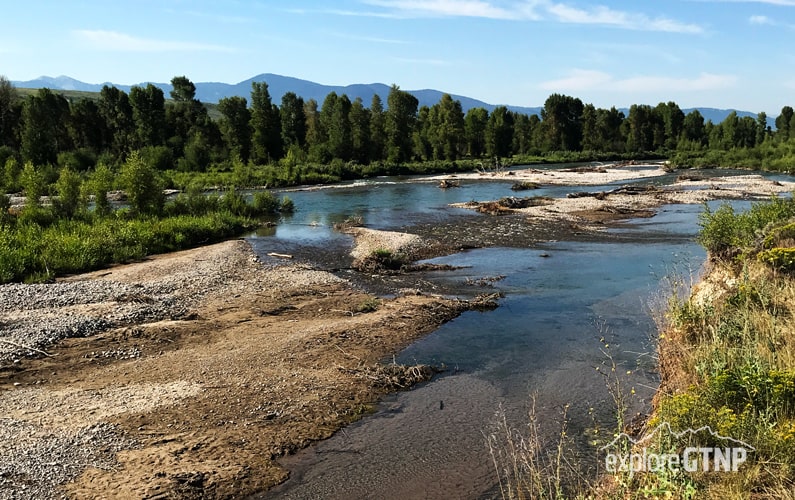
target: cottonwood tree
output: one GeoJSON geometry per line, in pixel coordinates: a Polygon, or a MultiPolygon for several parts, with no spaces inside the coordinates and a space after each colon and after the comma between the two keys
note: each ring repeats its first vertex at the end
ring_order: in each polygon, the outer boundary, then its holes
{"type": "Polygon", "coordinates": [[[131,207],[137,214],[160,214],[164,201],[162,184],[154,168],[143,160],[138,151],[133,151],[122,165],[119,177],[119,182],[126,193],[131,207]]]}
{"type": "Polygon", "coordinates": [[[369,157],[370,161],[380,161],[386,158],[386,130],[385,126],[386,120],[381,97],[375,93],[372,98],[369,110],[370,120],[370,153],[369,157]]]}
{"type": "Polygon", "coordinates": [[[5,76],[0,75],[0,146],[7,146],[12,147],[15,145],[14,134],[14,128],[19,117],[18,106],[19,98],[16,89],[5,76]]]}
{"type": "Polygon", "coordinates": [[[460,101],[454,99],[448,94],[443,94],[439,102],[430,108],[430,128],[429,137],[433,150],[434,159],[456,160],[460,157],[465,146],[464,135],[464,124],[465,118],[460,101]]]}
{"type": "Polygon", "coordinates": [[[784,106],[781,111],[780,115],[776,118],[775,123],[777,130],[776,135],[783,143],[793,136],[791,128],[791,125],[795,116],[795,112],[791,106],[784,106]]]}
{"type": "Polygon", "coordinates": [[[239,157],[244,163],[248,162],[250,155],[252,138],[251,125],[251,113],[246,99],[238,96],[234,96],[221,99],[218,103],[218,109],[223,115],[219,126],[227,148],[233,157],[239,157]]]}
{"type": "Polygon", "coordinates": [[[71,149],[70,139],[66,126],[69,116],[69,104],[61,94],[55,94],[46,88],[42,88],[34,95],[29,96],[24,102],[22,114],[21,153],[24,160],[32,162],[37,165],[55,164],[59,152],[71,149]]]}
{"type": "Polygon", "coordinates": [[[326,135],[321,122],[317,100],[310,99],[304,103],[304,112],[306,119],[306,149],[310,160],[324,163],[330,160],[326,144],[326,135]]]}
{"type": "Polygon", "coordinates": [[[370,134],[370,114],[369,110],[365,108],[361,98],[357,97],[352,104],[349,116],[350,118],[352,149],[352,158],[360,164],[365,164],[369,162],[369,157],[371,145],[370,134]]]}
{"type": "Polygon", "coordinates": [[[252,82],[251,103],[252,153],[252,160],[263,165],[282,158],[281,127],[281,122],[279,110],[272,102],[267,83],[263,82],[252,82]]]}
{"type": "Polygon", "coordinates": [[[347,95],[338,96],[334,91],[327,95],[320,112],[320,122],[327,138],[327,149],[332,158],[337,158],[348,162],[352,157],[353,145],[351,132],[350,113],[352,104],[347,95]]]}
{"type": "Polygon", "coordinates": [[[108,135],[104,142],[113,156],[120,158],[124,157],[132,148],[134,141],[134,125],[132,109],[127,94],[117,88],[105,85],[101,90],[98,104],[100,113],[105,123],[104,129],[108,135]]]}
{"type": "Polygon", "coordinates": [[[390,90],[387,101],[388,108],[385,114],[385,124],[387,157],[390,162],[402,163],[411,160],[412,144],[412,135],[417,120],[418,100],[411,94],[401,90],[398,86],[393,84],[390,90]]]}
{"type": "Polygon", "coordinates": [[[288,150],[293,146],[304,147],[306,142],[307,125],[303,99],[292,92],[287,92],[282,97],[280,109],[280,114],[281,136],[285,151],[288,150]]]}
{"type": "Polygon", "coordinates": [[[69,133],[73,144],[76,149],[80,149],[89,150],[95,154],[99,154],[105,150],[107,145],[106,140],[110,138],[110,131],[107,130],[107,126],[96,101],[89,99],[82,99],[75,102],[71,105],[71,118],[68,124],[69,133]]]}
{"type": "Polygon", "coordinates": [[[479,107],[469,109],[466,114],[464,122],[464,131],[468,154],[475,158],[482,157],[486,150],[486,128],[488,123],[489,113],[485,108],[479,107]]]}
{"type": "Polygon", "coordinates": [[[581,151],[582,137],[582,117],[584,105],[580,99],[558,94],[552,94],[546,101],[541,113],[542,121],[546,135],[547,147],[548,151],[581,151]]]}
{"type": "Polygon", "coordinates": [[[165,144],[166,134],[166,121],[165,100],[163,90],[150,83],[145,87],[133,86],[130,91],[129,97],[135,129],[136,141],[136,147],[140,148],[146,146],[159,146],[165,144]]]}
{"type": "Polygon", "coordinates": [[[486,151],[489,156],[499,158],[510,156],[512,148],[513,136],[513,116],[505,106],[497,106],[490,115],[487,124],[485,133],[486,139],[486,151]]]}

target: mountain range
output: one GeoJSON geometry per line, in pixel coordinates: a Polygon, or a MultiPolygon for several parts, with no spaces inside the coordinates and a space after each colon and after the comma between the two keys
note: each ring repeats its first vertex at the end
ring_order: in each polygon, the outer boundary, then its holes
{"type": "MultiPolygon", "coordinates": [[[[291,91],[305,100],[314,99],[321,105],[328,94],[333,91],[340,95],[345,94],[353,101],[359,96],[368,108],[373,97],[376,93],[381,97],[385,107],[390,86],[380,83],[339,86],[325,85],[301,79],[268,73],[264,73],[235,84],[216,82],[194,82],[196,89],[196,98],[205,103],[216,103],[224,97],[239,96],[249,99],[253,82],[266,82],[273,102],[279,104],[283,95],[291,91]]],[[[49,88],[53,90],[65,90],[99,92],[104,85],[114,86],[127,92],[135,85],[123,85],[107,82],[100,84],[85,83],[67,76],[51,77],[44,76],[28,81],[12,81],[13,85],[19,88],[49,88]]],[[[700,107],[683,109],[686,114],[696,108],[706,119],[718,124],[734,110],[738,116],[757,117],[757,113],[739,110],[700,107]]],[[[445,92],[431,89],[407,90],[417,98],[420,106],[431,106],[439,102],[445,92]]],[[[469,97],[450,94],[454,99],[460,101],[464,112],[472,108],[481,107],[491,112],[498,106],[469,97]]],[[[506,105],[509,110],[530,115],[540,113],[544,106],[526,107],[506,105]]],[[[150,83],[162,89],[167,97],[172,88],[169,83],[150,83]]],[[[774,127],[774,117],[768,116],[768,123],[774,127]]],[[[144,82],[136,85],[144,86],[151,82],[144,82]]],[[[628,109],[621,109],[627,115],[628,109]]]]}

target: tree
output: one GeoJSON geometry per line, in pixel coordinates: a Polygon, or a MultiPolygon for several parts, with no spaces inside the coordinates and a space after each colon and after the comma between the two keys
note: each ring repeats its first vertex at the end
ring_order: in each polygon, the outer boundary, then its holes
{"type": "Polygon", "coordinates": [[[95,203],[95,211],[98,215],[103,216],[110,213],[110,205],[106,193],[112,189],[113,174],[106,164],[100,162],[96,167],[87,184],[86,188],[89,193],[94,195],[95,203]]]}
{"type": "Polygon", "coordinates": [[[531,120],[530,116],[523,114],[514,114],[514,128],[512,152],[515,154],[525,155],[530,153],[533,147],[534,128],[538,121],[538,116],[532,115],[536,118],[535,122],[531,120]]]}
{"type": "Polygon", "coordinates": [[[26,198],[26,208],[33,210],[39,207],[40,203],[40,197],[44,194],[46,186],[44,176],[39,168],[35,167],[31,161],[27,161],[24,166],[20,175],[20,182],[24,190],[26,198]]]}
{"type": "Polygon", "coordinates": [[[760,145],[766,140],[769,133],[769,130],[767,122],[767,116],[765,112],[761,112],[757,114],[756,127],[756,144],[760,145]]]}
{"type": "Polygon", "coordinates": [[[71,118],[69,121],[69,133],[73,144],[76,149],[87,149],[97,154],[105,150],[106,146],[105,140],[110,136],[110,132],[106,128],[106,123],[102,116],[100,109],[96,101],[89,99],[81,99],[72,104],[71,109],[71,118]]]}
{"type": "Polygon", "coordinates": [[[597,110],[593,104],[586,104],[583,109],[582,118],[582,149],[586,151],[601,151],[604,146],[604,139],[600,132],[598,121],[598,114],[597,110]]]}
{"type": "Polygon", "coordinates": [[[385,121],[386,143],[388,158],[389,162],[402,163],[411,160],[412,144],[412,136],[417,119],[418,99],[407,92],[400,90],[398,86],[393,84],[390,90],[387,101],[388,108],[385,114],[385,121]]]}
{"type": "Polygon", "coordinates": [[[778,137],[783,143],[793,136],[790,127],[795,113],[791,106],[784,106],[781,111],[780,115],[776,118],[775,123],[777,130],[777,139],[778,137]]]}
{"type": "Polygon", "coordinates": [[[166,126],[165,98],[162,90],[150,83],[145,87],[133,86],[130,91],[129,97],[135,129],[137,147],[158,146],[165,144],[166,126]]]}
{"type": "Polygon", "coordinates": [[[338,96],[334,91],[327,95],[320,112],[320,121],[327,137],[327,149],[333,158],[338,158],[347,162],[352,158],[353,146],[351,131],[350,113],[352,105],[347,95],[338,96]]]}
{"type": "Polygon", "coordinates": [[[15,142],[14,137],[14,127],[18,119],[17,106],[19,99],[16,89],[5,76],[0,75],[0,146],[14,146],[15,142]]]}
{"type": "Polygon", "coordinates": [[[580,99],[558,94],[552,94],[546,101],[541,113],[542,122],[546,133],[547,143],[547,149],[551,151],[579,151],[582,147],[582,117],[584,105],[580,99]]]}
{"type": "Polygon", "coordinates": [[[122,166],[119,177],[120,184],[126,193],[131,207],[137,214],[158,214],[162,209],[164,198],[162,185],[155,170],[141,158],[138,151],[132,151],[122,166]]]}
{"type": "Polygon", "coordinates": [[[22,114],[21,153],[24,160],[32,162],[37,165],[56,164],[58,152],[71,149],[68,131],[66,127],[69,115],[69,104],[62,95],[52,93],[48,88],[42,88],[34,95],[29,96],[24,103],[22,114]]]}
{"type": "Polygon", "coordinates": [[[196,86],[184,75],[182,76],[174,76],[171,81],[172,89],[169,94],[173,100],[177,102],[186,102],[191,103],[195,101],[196,86]]]}
{"type": "Polygon", "coordinates": [[[327,163],[330,159],[326,143],[326,135],[320,119],[320,114],[318,110],[318,103],[313,99],[309,99],[304,106],[304,113],[306,117],[306,148],[309,158],[313,161],[323,163],[327,163]]]}
{"type": "Polygon", "coordinates": [[[464,124],[465,118],[460,101],[455,100],[448,94],[444,94],[439,102],[431,108],[430,119],[431,120],[429,138],[431,142],[435,159],[457,160],[461,155],[465,145],[464,136],[464,124]]]}
{"type": "Polygon", "coordinates": [[[505,106],[497,106],[489,117],[486,129],[486,150],[488,155],[497,158],[510,156],[512,148],[513,136],[513,116],[505,106]]]}
{"type": "Polygon", "coordinates": [[[251,127],[251,113],[249,109],[245,98],[237,96],[233,96],[220,99],[218,103],[218,110],[222,113],[223,117],[220,123],[220,129],[227,148],[233,157],[238,157],[244,162],[248,162],[250,156],[252,136],[251,127]]]}
{"type": "Polygon", "coordinates": [[[464,130],[468,153],[471,157],[476,158],[482,157],[486,150],[486,138],[485,134],[487,125],[489,118],[489,113],[485,108],[480,107],[476,108],[471,108],[467,111],[464,122],[464,130]]]}
{"type": "Polygon", "coordinates": [[[285,149],[289,149],[293,145],[304,147],[306,140],[306,131],[307,125],[303,99],[292,92],[288,92],[283,95],[280,108],[281,136],[285,149]]]}
{"type": "Polygon", "coordinates": [[[656,141],[658,146],[661,146],[668,150],[675,150],[679,142],[684,124],[685,115],[676,103],[671,101],[667,103],[661,103],[656,107],[657,114],[662,120],[663,127],[662,128],[663,137],[661,141],[656,141]]]}
{"type": "Polygon", "coordinates": [[[431,114],[432,110],[427,106],[419,107],[417,123],[414,130],[412,139],[413,143],[413,152],[416,157],[426,161],[431,160],[434,156],[434,150],[430,140],[431,133],[432,121],[431,114]]]}
{"type": "Polygon", "coordinates": [[[685,116],[683,123],[683,138],[695,146],[702,147],[706,144],[708,136],[706,133],[704,118],[698,110],[693,110],[685,116]]]}
{"type": "Polygon", "coordinates": [[[195,96],[195,86],[186,76],[176,76],[171,80],[172,88],[170,95],[174,102],[167,107],[166,116],[168,143],[176,158],[183,157],[187,142],[198,133],[202,134],[207,142],[206,147],[211,148],[222,145],[221,135],[216,123],[210,118],[204,105],[195,96]]]}
{"type": "Polygon", "coordinates": [[[627,136],[627,151],[640,153],[654,150],[654,126],[653,109],[647,105],[631,105],[629,115],[626,120],[627,136]]]}
{"type": "Polygon", "coordinates": [[[380,161],[386,158],[386,141],[385,114],[381,98],[378,94],[374,94],[371,101],[370,110],[370,155],[369,157],[371,161],[380,161]]]}
{"type": "Polygon", "coordinates": [[[122,157],[130,151],[134,142],[134,124],[131,105],[127,94],[115,87],[105,85],[101,90],[98,104],[100,113],[104,120],[105,124],[104,130],[107,131],[108,137],[102,142],[109,147],[111,154],[117,157],[122,157]]]}
{"type": "Polygon", "coordinates": [[[252,159],[256,162],[264,164],[277,160],[282,157],[281,126],[281,121],[278,107],[273,105],[266,82],[253,82],[251,96],[251,127],[253,132],[252,139],[252,159]]]}
{"type": "Polygon", "coordinates": [[[81,180],[79,175],[68,168],[63,168],[55,185],[57,197],[53,202],[56,211],[61,217],[68,218],[72,218],[77,212],[80,205],[80,194],[81,180]]]}
{"type": "Polygon", "coordinates": [[[364,106],[361,98],[357,97],[352,104],[349,117],[350,116],[352,148],[352,156],[355,161],[361,164],[368,164],[371,144],[370,137],[370,113],[364,106]]]}

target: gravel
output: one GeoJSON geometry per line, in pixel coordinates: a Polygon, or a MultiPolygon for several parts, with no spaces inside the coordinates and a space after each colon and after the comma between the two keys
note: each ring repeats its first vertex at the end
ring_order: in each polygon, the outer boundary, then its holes
{"type": "Polygon", "coordinates": [[[119,435],[113,425],[101,423],[71,431],[51,432],[29,422],[13,419],[1,418],[0,423],[0,456],[5,457],[0,463],[0,500],[35,499],[45,500],[65,497],[59,490],[60,485],[78,476],[89,466],[107,470],[116,468],[115,452],[134,447],[136,443],[119,435]]]}
{"type": "Polygon", "coordinates": [[[110,329],[184,317],[190,313],[192,306],[209,293],[219,293],[233,285],[241,277],[241,273],[265,271],[242,240],[209,247],[197,256],[195,252],[175,265],[172,260],[155,260],[92,275],[92,279],[80,279],[47,284],[8,284],[0,286],[0,368],[24,356],[39,356],[50,347],[64,339],[91,336],[110,329]]]}

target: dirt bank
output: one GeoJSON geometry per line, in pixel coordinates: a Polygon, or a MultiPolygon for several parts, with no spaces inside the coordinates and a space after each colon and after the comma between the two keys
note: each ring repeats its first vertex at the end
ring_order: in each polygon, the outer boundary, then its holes
{"type": "Polygon", "coordinates": [[[296,265],[268,268],[259,263],[245,242],[232,241],[75,277],[50,285],[8,285],[0,291],[17,298],[0,309],[0,339],[4,339],[0,361],[0,449],[0,498],[53,498],[66,494],[80,498],[225,498],[262,490],[284,479],[286,473],[273,460],[324,437],[365,413],[379,395],[411,384],[411,376],[428,374],[398,369],[385,371],[379,362],[469,307],[467,303],[416,294],[388,300],[368,296],[331,274],[296,265]],[[35,331],[56,332],[50,335],[25,336],[35,331]]]}

